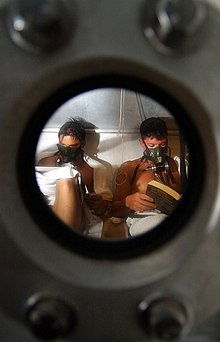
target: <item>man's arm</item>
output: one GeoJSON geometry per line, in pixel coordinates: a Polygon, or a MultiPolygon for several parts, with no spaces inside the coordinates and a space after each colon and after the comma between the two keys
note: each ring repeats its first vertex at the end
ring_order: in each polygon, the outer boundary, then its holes
{"type": "Polygon", "coordinates": [[[93,187],[94,191],[92,192],[90,191],[85,197],[85,201],[87,205],[94,214],[101,217],[107,216],[111,206],[112,196],[112,169],[111,165],[106,163],[104,164],[100,163],[99,160],[93,160],[87,157],[86,160],[87,164],[93,169],[93,187]]]}
{"type": "Polygon", "coordinates": [[[147,195],[143,193],[139,192],[132,193],[132,186],[131,182],[133,171],[133,169],[129,163],[124,163],[120,167],[116,177],[116,187],[115,192],[113,197],[112,208],[112,212],[113,216],[120,217],[126,217],[133,211],[143,211],[155,209],[155,205],[152,198],[147,195]]]}
{"type": "MultiPolygon", "coordinates": [[[[90,193],[85,195],[85,201],[90,210],[94,212],[94,214],[101,217],[105,214],[108,209],[108,202],[103,199],[101,195],[94,193],[90,193]]],[[[110,201],[109,203],[111,203],[110,201]]]]}

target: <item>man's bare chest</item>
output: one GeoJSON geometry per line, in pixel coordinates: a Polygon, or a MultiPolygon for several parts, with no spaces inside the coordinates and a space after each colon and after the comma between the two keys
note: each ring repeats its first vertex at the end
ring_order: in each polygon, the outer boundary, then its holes
{"type": "Polygon", "coordinates": [[[147,184],[152,180],[156,180],[157,178],[155,174],[153,172],[144,170],[138,170],[132,186],[132,193],[138,191],[142,193],[146,193],[147,188],[147,184]]]}

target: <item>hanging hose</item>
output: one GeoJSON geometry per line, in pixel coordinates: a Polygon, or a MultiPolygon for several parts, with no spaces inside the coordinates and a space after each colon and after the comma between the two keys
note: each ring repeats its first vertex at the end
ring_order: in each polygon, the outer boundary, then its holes
{"type": "Polygon", "coordinates": [[[125,112],[124,107],[125,109],[125,94],[126,90],[123,88],[121,88],[120,93],[120,97],[119,114],[119,120],[118,135],[121,134],[121,138],[122,156],[122,162],[124,159],[124,128],[125,112]]]}
{"type": "Polygon", "coordinates": [[[187,186],[188,181],[187,177],[186,168],[185,155],[185,151],[186,145],[184,136],[181,130],[181,128],[179,132],[180,140],[180,169],[181,183],[181,187],[182,193],[184,192],[187,186]]]}
{"type": "Polygon", "coordinates": [[[144,112],[144,109],[140,94],[136,92],[136,98],[138,106],[140,116],[141,122],[145,120],[146,118],[146,116],[144,112]]]}
{"type": "Polygon", "coordinates": [[[125,89],[122,88],[120,91],[120,96],[119,113],[119,122],[118,133],[119,135],[124,127],[124,114],[125,98],[125,89]]]}

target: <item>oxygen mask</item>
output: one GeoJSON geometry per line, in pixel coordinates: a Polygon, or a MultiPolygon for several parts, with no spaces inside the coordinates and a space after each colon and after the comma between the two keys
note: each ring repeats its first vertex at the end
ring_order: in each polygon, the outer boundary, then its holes
{"type": "Polygon", "coordinates": [[[167,146],[163,147],[159,146],[151,150],[148,146],[144,152],[144,157],[152,162],[152,164],[146,168],[147,171],[151,171],[157,173],[170,170],[169,169],[169,165],[167,159],[167,150],[168,150],[167,146]]]}
{"type": "Polygon", "coordinates": [[[75,147],[65,146],[59,143],[60,144],[57,144],[58,149],[63,159],[64,164],[69,162],[74,163],[76,159],[82,152],[81,146],[77,147],[75,147]]]}

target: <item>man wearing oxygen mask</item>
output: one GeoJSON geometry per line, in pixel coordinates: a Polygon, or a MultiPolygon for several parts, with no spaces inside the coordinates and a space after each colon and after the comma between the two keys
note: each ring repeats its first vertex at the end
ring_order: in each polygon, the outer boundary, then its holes
{"type": "Polygon", "coordinates": [[[168,146],[167,145],[167,128],[165,123],[162,119],[153,117],[143,121],[140,126],[140,134],[139,143],[143,150],[143,156],[134,160],[124,162],[120,167],[116,176],[116,186],[112,204],[113,221],[118,222],[116,218],[121,218],[125,220],[130,236],[141,234],[153,228],[165,219],[166,215],[158,211],[153,199],[146,194],[148,184],[151,180],[155,180],[168,186],[179,193],[181,192],[180,177],[177,166],[174,160],[167,155],[168,146]]]}
{"type": "Polygon", "coordinates": [[[110,169],[109,171],[100,163],[85,155],[84,150],[86,133],[85,129],[80,120],[76,119],[71,119],[62,126],[58,133],[59,142],[57,145],[58,151],[51,156],[41,159],[36,166],[36,176],[39,187],[47,200],[47,202],[53,211],[60,219],[74,230],[96,237],[101,237],[101,232],[103,221],[102,219],[108,208],[109,203],[112,199],[111,187],[112,189],[110,169]]]}

